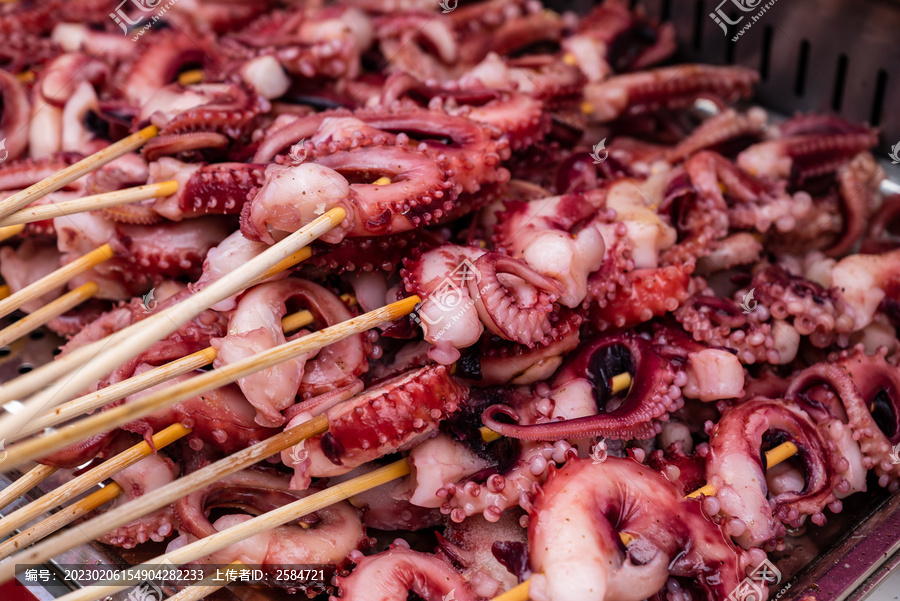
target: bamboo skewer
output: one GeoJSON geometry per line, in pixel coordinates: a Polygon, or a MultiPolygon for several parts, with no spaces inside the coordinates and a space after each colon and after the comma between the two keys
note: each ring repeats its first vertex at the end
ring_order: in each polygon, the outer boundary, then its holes
{"type": "MultiPolygon", "coordinates": [[[[401,478],[410,473],[408,462],[403,459],[363,475],[333,486],[304,498],[288,504],[189,544],[176,550],[154,558],[133,569],[139,570],[146,566],[165,564],[182,565],[196,560],[261,532],[266,531],[327,507],[385,483],[401,478]]],[[[88,587],[61,597],[60,601],[95,601],[138,583],[119,580],[114,584],[99,584],[88,587]]]]}
{"type": "MultiPolygon", "coordinates": [[[[767,469],[773,467],[793,456],[798,452],[798,448],[793,442],[786,442],[765,452],[767,469]]],[[[699,489],[687,495],[686,498],[698,498],[703,495],[708,496],[714,496],[717,491],[712,485],[707,484],[699,489]]]]}
{"type": "Polygon", "coordinates": [[[26,303],[36,299],[64,284],[76,276],[85,272],[113,257],[114,253],[109,244],[105,244],[88,253],[14,293],[0,302],[0,318],[8,315],[18,309],[26,303]]]}
{"type": "Polygon", "coordinates": [[[0,565],[0,584],[14,578],[15,565],[29,563],[36,564],[43,563],[58,554],[94,540],[114,529],[167,505],[224,477],[246,468],[318,434],[326,432],[328,428],[328,418],[322,415],[287,430],[182,477],[167,486],[155,490],[81,524],[77,528],[69,529],[22,552],[0,565]]]}
{"type": "Polygon", "coordinates": [[[150,394],[144,397],[81,420],[75,424],[19,443],[9,448],[6,456],[0,463],[0,470],[8,470],[26,461],[46,455],[92,435],[108,431],[149,414],[235,381],[240,378],[311,351],[320,349],[352,335],[370,330],[378,325],[394,320],[411,312],[420,300],[419,296],[412,296],[262,352],[150,394]]]}
{"type": "Polygon", "coordinates": [[[12,227],[33,222],[40,221],[82,212],[129,204],[143,200],[173,195],[178,189],[178,182],[173,180],[163,182],[143,185],[125,189],[83,197],[69,201],[29,207],[18,211],[0,220],[0,227],[12,227]]]}
{"type": "Polygon", "coordinates": [[[0,490],[0,510],[1,510],[22,496],[51,475],[56,472],[58,468],[42,465],[38,465],[21,476],[4,489],[0,490]]]}
{"type": "Polygon", "coordinates": [[[245,289],[255,282],[271,276],[270,270],[284,264],[300,254],[302,249],[344,220],[347,211],[336,207],[285,238],[229,274],[179,303],[117,332],[107,339],[90,344],[25,375],[32,378],[18,378],[0,388],[0,404],[20,398],[22,387],[32,393],[46,386],[49,373],[55,373],[56,382],[25,401],[19,412],[7,415],[0,419],[0,439],[7,438],[19,431],[30,421],[68,400],[100,378],[108,374],[124,361],[134,357],[158,341],[173,333],[209,307],[245,289]],[[25,387],[21,381],[28,382],[30,387],[25,387]]]}
{"type": "Polygon", "coordinates": [[[24,336],[94,296],[99,288],[95,282],[88,282],[58,298],[0,331],[0,346],[4,346],[24,336]]]}
{"type": "MultiPolygon", "coordinates": [[[[797,453],[799,449],[793,442],[786,442],[766,452],[767,467],[771,468],[789,458],[797,453]]],[[[530,578],[506,592],[492,599],[491,601],[529,601],[530,578]]],[[[698,498],[702,495],[710,496],[715,495],[716,491],[711,485],[707,484],[699,489],[685,496],[686,499],[698,498]]],[[[624,533],[619,534],[624,535],[633,540],[634,536],[624,533]]],[[[627,547],[628,541],[626,543],[623,536],[623,540],[627,547]]]]}
{"type": "MultiPolygon", "coordinates": [[[[126,328],[76,350],[59,360],[50,362],[33,371],[5,383],[0,388],[0,403],[5,403],[34,393],[46,387],[47,382],[61,377],[66,373],[91,359],[108,344],[118,337],[123,338],[128,336],[139,327],[143,327],[140,321],[126,328]]],[[[287,256],[269,269],[252,283],[257,283],[269,278],[310,257],[311,253],[309,247],[305,247],[287,256]]],[[[7,438],[15,437],[18,431],[7,435],[7,438]]]]}
{"type": "MultiPolygon", "coordinates": [[[[30,522],[49,510],[82,493],[115,474],[154,453],[154,449],[144,440],[119,454],[69,481],[18,510],[0,519],[0,537],[5,536],[21,526],[30,522]]],[[[153,436],[153,441],[156,448],[162,448],[192,432],[180,424],[172,424],[153,436]]]]}
{"type": "MultiPolygon", "coordinates": [[[[129,327],[109,335],[84,347],[78,349],[58,360],[50,362],[39,368],[3,384],[0,388],[0,396],[3,403],[31,394],[46,387],[46,382],[63,376],[66,372],[92,358],[102,349],[117,337],[126,337],[144,322],[138,322],[129,327]]],[[[309,248],[304,247],[276,264],[257,279],[254,283],[264,280],[312,256],[309,248]]],[[[15,437],[21,429],[16,432],[8,435],[8,439],[15,437]]]]}
{"type": "Polygon", "coordinates": [[[178,83],[184,86],[200,83],[204,80],[204,74],[202,70],[198,69],[191,70],[185,71],[178,75],[178,83]]]}
{"type": "Polygon", "coordinates": [[[6,217],[48,194],[58,190],[81,177],[121,156],[139,148],[158,134],[159,130],[156,126],[151,125],[85,158],[49,177],[27,188],[0,201],[0,218],[6,217]]]}
{"type": "Polygon", "coordinates": [[[25,229],[24,225],[18,225],[14,226],[9,226],[0,228],[0,242],[4,241],[19,234],[25,229]]]}
{"type": "Polygon", "coordinates": [[[83,516],[116,498],[122,493],[122,488],[114,482],[67,506],[31,527],[0,543],[0,561],[16,552],[54,533],[83,516]]]}
{"type": "MultiPolygon", "coordinates": [[[[53,412],[30,423],[18,434],[12,437],[11,442],[28,436],[45,428],[54,426],[151,387],[181,375],[212,364],[216,357],[216,351],[212,346],[201,350],[171,362],[83,396],[57,407],[53,412]]],[[[315,320],[311,311],[303,310],[282,318],[282,326],[285,334],[307,326],[315,320]]],[[[356,299],[349,295],[342,295],[342,299],[351,306],[355,305],[356,299]]]]}

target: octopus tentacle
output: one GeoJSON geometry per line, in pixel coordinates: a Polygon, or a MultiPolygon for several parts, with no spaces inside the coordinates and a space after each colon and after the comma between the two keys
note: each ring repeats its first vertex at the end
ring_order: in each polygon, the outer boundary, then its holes
{"type": "Polygon", "coordinates": [[[852,124],[836,117],[824,116],[799,116],[782,124],[779,129],[780,136],[775,139],[759,143],[738,154],[737,164],[743,169],[755,175],[773,178],[788,179],[800,183],[810,178],[831,173],[861,153],[874,147],[878,142],[878,132],[863,125],[852,124]]]}
{"type": "Polygon", "coordinates": [[[190,133],[167,134],[159,136],[149,141],[141,150],[141,154],[147,161],[154,161],[164,156],[175,155],[186,156],[195,151],[210,149],[222,149],[228,146],[229,140],[225,135],[215,132],[188,132],[190,133]]]}
{"type": "Polygon", "coordinates": [[[448,563],[432,555],[416,552],[402,545],[392,545],[390,549],[374,556],[364,557],[360,554],[351,557],[358,565],[349,576],[335,578],[341,591],[338,597],[331,596],[329,601],[406,601],[411,593],[426,601],[442,601],[446,599],[454,599],[458,601],[477,601],[480,597],[474,593],[470,584],[448,563]]]}
{"type": "MultiPolygon", "coordinates": [[[[356,550],[365,539],[365,531],[357,511],[346,502],[339,502],[301,518],[300,524],[285,524],[213,553],[199,560],[206,563],[221,563],[239,560],[245,563],[259,565],[273,565],[322,564],[334,566],[343,563],[347,555],[356,550]]],[[[225,477],[205,488],[185,496],[174,504],[182,536],[168,545],[170,550],[188,542],[192,542],[249,519],[251,515],[237,513],[227,514],[210,523],[209,512],[218,507],[234,508],[258,515],[297,500],[308,494],[289,490],[289,477],[278,472],[257,468],[242,471],[225,477]]],[[[288,585],[289,590],[295,590],[295,585],[288,585]]]]}
{"type": "MultiPolygon", "coordinates": [[[[113,475],[112,479],[122,488],[124,499],[117,499],[116,504],[124,500],[131,500],[173,482],[180,471],[177,465],[169,458],[159,454],[151,455],[113,475]]],[[[178,523],[172,507],[168,506],[144,516],[135,521],[116,528],[99,539],[101,542],[130,549],[149,540],[162,542],[174,531],[178,523]]]]}
{"type": "Polygon", "coordinates": [[[809,416],[801,410],[781,401],[754,398],[729,408],[712,430],[707,461],[707,481],[716,491],[716,505],[726,515],[729,532],[746,548],[774,543],[785,534],[785,524],[798,528],[808,514],[817,525],[825,522],[824,507],[829,506],[839,512],[840,504],[836,502],[835,489],[841,486],[842,478],[835,473],[832,441],[822,437],[809,416]],[[789,490],[772,494],[769,500],[765,474],[766,466],[760,458],[763,444],[775,445],[790,440],[799,448],[806,479],[800,490],[789,490]]]}
{"type": "Polygon", "coordinates": [[[858,442],[863,455],[863,468],[874,469],[879,478],[879,484],[894,490],[900,486],[900,467],[889,459],[894,445],[900,442],[900,428],[897,421],[900,414],[900,381],[895,368],[884,360],[884,349],[872,357],[866,356],[859,347],[851,351],[842,351],[837,364],[819,363],[808,368],[795,377],[787,393],[790,398],[798,398],[806,402],[811,402],[805,392],[817,385],[827,385],[836,396],[841,408],[839,416],[843,417],[858,442]]]}
{"type": "Polygon", "coordinates": [[[519,415],[510,408],[498,405],[488,408],[482,415],[483,422],[490,429],[508,437],[529,440],[545,440],[578,439],[599,436],[616,439],[649,438],[659,433],[661,429],[659,421],[667,419],[668,412],[679,408],[683,402],[679,384],[687,384],[687,377],[657,353],[650,341],[631,334],[622,333],[600,337],[586,344],[555,378],[550,396],[559,402],[571,396],[580,399],[577,404],[597,407],[600,411],[593,415],[540,424],[511,424],[498,421],[494,416],[498,410],[517,421],[519,415]],[[633,371],[633,386],[622,399],[615,398],[610,387],[611,378],[624,371],[633,371]]]}
{"type": "Polygon", "coordinates": [[[727,102],[749,97],[760,77],[756,71],[739,67],[717,67],[705,65],[683,65],[615,76],[604,81],[588,84],[585,88],[585,97],[591,108],[591,117],[598,122],[607,122],[626,116],[634,116],[657,111],[662,108],[677,109],[688,108],[699,96],[710,95],[720,97],[727,102]]]}
{"type": "Polygon", "coordinates": [[[702,150],[716,150],[724,144],[738,140],[751,139],[757,139],[762,137],[767,118],[766,112],[761,109],[752,109],[743,114],[732,109],[728,109],[708,119],[672,148],[665,151],[664,155],[668,163],[675,164],[702,150]]]}
{"type": "Polygon", "coordinates": [[[900,195],[895,194],[884,199],[881,207],[870,220],[860,251],[866,254],[877,254],[897,249],[900,245],[897,233],[900,220],[900,195]]]}
{"type": "Polygon", "coordinates": [[[561,284],[534,271],[523,262],[497,253],[487,253],[477,259],[474,265],[478,278],[469,281],[469,292],[474,301],[479,317],[489,330],[506,339],[514,341],[532,348],[536,345],[544,346],[558,337],[558,333],[553,327],[548,318],[553,309],[553,304],[563,291],[561,284]],[[508,278],[501,279],[501,275],[512,276],[524,282],[524,287],[517,281],[513,282],[508,278]]]}
{"type": "Polygon", "coordinates": [[[688,579],[710,598],[722,598],[735,589],[742,577],[746,557],[728,541],[718,526],[704,516],[698,504],[684,500],[673,484],[660,474],[632,460],[609,457],[602,463],[573,458],[562,469],[554,470],[538,496],[529,520],[530,568],[542,575],[533,577],[531,587],[541,598],[556,601],[585,598],[636,601],[651,597],[665,586],[669,577],[688,579]],[[636,539],[623,549],[618,532],[630,533],[636,539]]]}
{"type": "Polygon", "coordinates": [[[840,167],[837,172],[843,219],[843,227],[841,236],[828,248],[824,251],[827,256],[840,256],[849,252],[865,232],[868,218],[876,203],[879,184],[885,175],[870,153],[866,152],[857,156],[847,165],[840,167]]]}
{"type": "Polygon", "coordinates": [[[438,222],[452,207],[454,193],[452,184],[438,165],[426,155],[399,147],[369,147],[348,151],[343,151],[319,157],[316,162],[334,170],[352,181],[351,188],[358,196],[359,217],[363,231],[373,235],[394,232],[396,219],[395,215],[402,214],[404,222],[409,222],[413,228],[438,222]],[[387,184],[372,184],[381,176],[386,176],[392,181],[387,184]]]}
{"type": "MultiPolygon", "coordinates": [[[[299,471],[294,480],[295,485],[309,477],[325,477],[343,474],[363,464],[395,451],[434,431],[440,422],[460,409],[468,394],[467,388],[456,380],[445,366],[426,366],[390,379],[349,400],[328,408],[326,413],[332,426],[327,434],[315,437],[296,446],[293,457],[287,452],[281,454],[284,460],[299,471]]],[[[309,419],[309,413],[299,415],[290,421],[287,427],[292,427],[309,419]]]]}

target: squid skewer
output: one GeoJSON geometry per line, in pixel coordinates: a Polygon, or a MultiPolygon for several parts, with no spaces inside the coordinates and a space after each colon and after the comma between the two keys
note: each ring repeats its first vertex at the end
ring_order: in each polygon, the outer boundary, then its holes
{"type": "MultiPolygon", "coordinates": [[[[164,564],[183,565],[264,531],[269,530],[325,508],[356,495],[409,474],[410,470],[407,460],[403,459],[303,498],[189,544],[176,550],[156,557],[135,568],[139,569],[143,566],[164,564]]],[[[93,585],[62,597],[61,601],[95,601],[138,583],[119,580],[112,584],[104,584],[93,585]]]]}
{"type": "MultiPolygon", "coordinates": [[[[167,505],[228,475],[246,468],[307,439],[327,431],[329,426],[328,417],[320,415],[180,478],[170,484],[144,495],[87,522],[31,547],[0,567],[0,583],[14,578],[15,565],[24,563],[24,557],[41,558],[32,563],[40,563],[58,554],[64,549],[70,549],[104,535],[110,530],[167,505]]],[[[364,331],[409,314],[421,299],[413,296],[259,354],[151,395],[127,405],[120,406],[102,415],[106,415],[132,407],[145,406],[147,399],[158,405],[172,405],[196,395],[202,391],[219,387],[244,375],[245,366],[252,365],[257,371],[296,355],[327,346],[350,335],[364,331]],[[268,363],[259,364],[260,355],[268,355],[268,363]]],[[[402,477],[409,469],[406,460],[402,461],[404,473],[398,473],[390,479],[402,477]]],[[[114,495],[101,495],[99,490],[93,502],[102,497],[109,501],[114,495]]],[[[125,413],[125,423],[138,416],[125,413]]],[[[76,504],[75,511],[84,511],[85,505],[76,504]]],[[[348,496],[358,493],[349,491],[348,496]]]]}
{"type": "Polygon", "coordinates": [[[151,125],[81,160],[51,176],[27,188],[0,201],[0,218],[6,217],[48,194],[58,190],[85,175],[103,166],[121,156],[138,149],[151,139],[158,135],[159,130],[156,126],[151,125]]]}
{"type": "Polygon", "coordinates": [[[173,180],[163,182],[143,185],[79,198],[64,202],[28,207],[18,211],[0,220],[0,227],[10,227],[88,211],[113,207],[159,197],[170,196],[178,191],[178,182],[173,180]]]}
{"type": "MultiPolygon", "coordinates": [[[[797,446],[791,442],[786,442],[766,452],[766,464],[768,468],[775,466],[796,454],[798,450],[797,446]]],[[[527,579],[515,587],[494,598],[490,601],[528,601],[529,597],[530,579],[527,579]]],[[[690,499],[714,495],[716,491],[711,485],[708,484],[695,491],[685,496],[686,499],[690,499]]],[[[635,538],[631,535],[626,533],[620,533],[623,542],[626,546],[635,538]]]]}
{"type": "Polygon", "coordinates": [[[65,507],[33,526],[0,543],[0,559],[4,559],[17,551],[54,533],[83,516],[120,496],[123,490],[119,484],[112,482],[82,499],[65,507]]]}
{"type": "Polygon", "coordinates": [[[316,239],[343,221],[346,216],[345,209],[336,208],[326,213],[272,246],[256,257],[216,282],[168,309],[136,323],[104,339],[83,347],[63,357],[6,384],[0,392],[0,401],[5,403],[44,388],[48,379],[56,379],[55,383],[26,400],[16,413],[7,415],[0,420],[0,439],[8,438],[36,417],[73,398],[77,392],[86,388],[94,381],[108,373],[123,362],[139,354],[156,342],[172,333],[211,306],[246,288],[252,284],[292,265],[297,261],[296,255],[316,239]]]}
{"type": "MultiPolygon", "coordinates": [[[[10,442],[24,438],[45,428],[54,426],[151,387],[178,376],[209,365],[216,359],[216,351],[212,346],[111,385],[73,400],[58,407],[50,414],[36,420],[27,426],[19,433],[11,437],[10,442]]],[[[285,316],[282,320],[282,326],[285,333],[296,331],[312,323],[314,318],[310,311],[304,310],[285,316]]],[[[355,306],[357,300],[348,294],[340,297],[350,306],[355,306]]]]}
{"type": "MultiPolygon", "coordinates": [[[[0,536],[5,536],[21,526],[30,522],[45,512],[67,500],[76,496],[98,484],[104,480],[155,452],[146,441],[141,441],[110,459],[85,472],[45,495],[14,512],[0,519],[0,536]]],[[[191,429],[179,424],[173,424],[153,436],[154,446],[158,449],[166,446],[190,433],[191,429]]]]}
{"type": "MultiPolygon", "coordinates": [[[[75,400],[59,408],[52,414],[37,421],[20,434],[20,438],[67,420],[156,385],[168,379],[212,363],[216,355],[212,346],[181,359],[148,371],[75,400]]],[[[114,498],[122,491],[112,495],[111,485],[80,501],[82,509],[70,513],[71,517],[64,521],[61,511],[25,532],[16,536],[33,541],[47,535],[114,498]],[[52,520],[53,524],[44,524],[52,520]]],[[[4,507],[54,473],[57,468],[40,465],[0,492],[0,510],[4,507]]],[[[285,332],[292,332],[312,323],[314,318],[311,312],[304,310],[284,317],[282,323],[285,332]]],[[[341,298],[353,307],[357,299],[344,294],[341,298]]],[[[7,541],[0,545],[0,558],[5,557],[7,545],[12,541],[7,541]]]]}
{"type": "Polygon", "coordinates": [[[27,461],[46,455],[92,435],[107,431],[159,410],[176,404],[206,391],[214,389],[287,360],[324,347],[352,335],[367,331],[380,324],[392,321],[410,313],[421,299],[417,296],[412,296],[335,325],[294,340],[151,394],[145,397],[82,420],[73,425],[19,443],[9,448],[6,456],[0,463],[0,470],[8,470],[27,461]]]}
{"type": "Polygon", "coordinates": [[[26,303],[36,299],[64,284],[76,276],[81,274],[110,259],[115,255],[109,244],[105,244],[67,264],[0,301],[0,317],[6,316],[17,310],[26,303]]]}
{"type": "Polygon", "coordinates": [[[178,479],[166,486],[153,491],[80,525],[74,529],[69,529],[18,554],[0,566],[0,582],[7,582],[15,576],[15,565],[24,563],[27,558],[35,559],[34,563],[43,563],[61,552],[92,541],[113,529],[167,505],[228,475],[249,467],[306,439],[327,431],[328,421],[325,416],[320,416],[280,433],[178,479]]]}
{"type": "MultiPolygon", "coordinates": [[[[81,198],[66,202],[27,208],[0,220],[0,233],[14,235],[21,232],[24,224],[138,201],[173,194],[177,191],[178,183],[172,180],[81,198]]],[[[89,282],[56,299],[12,325],[0,331],[0,346],[9,344],[94,296],[99,289],[96,283],[89,282]]],[[[69,264],[16,293],[4,303],[0,303],[0,316],[4,316],[60,284],[112,257],[113,253],[108,244],[98,249],[98,254],[73,267],[69,264]]]]}

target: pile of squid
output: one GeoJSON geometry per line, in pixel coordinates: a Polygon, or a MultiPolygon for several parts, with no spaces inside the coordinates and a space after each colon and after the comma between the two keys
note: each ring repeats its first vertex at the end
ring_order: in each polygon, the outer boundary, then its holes
{"type": "MultiPolygon", "coordinates": [[[[151,123],[161,130],[148,144],[39,201],[43,204],[175,178],[180,186],[173,196],[30,224],[0,248],[0,273],[13,292],[106,242],[116,256],[67,284],[98,283],[95,298],[47,324],[63,340],[62,356],[194,294],[331,208],[345,208],[347,219],[312,245],[312,258],[211,308],[95,384],[93,391],[213,345],[217,368],[413,294],[423,299],[414,315],[273,367],[43,458],[45,464],[70,469],[102,461],[173,423],[189,425],[192,434],[114,476],[128,500],[317,415],[328,415],[329,431],[111,532],[100,542],[127,548],[151,541],[180,546],[399,458],[408,459],[411,475],[217,552],[203,560],[217,564],[325,564],[333,568],[332,600],[488,600],[530,577],[535,601],[726,599],[752,568],[808,527],[842,510],[842,500],[873,486],[900,487],[900,377],[897,367],[900,314],[900,199],[879,193],[884,174],[872,155],[879,132],[831,115],[799,114],[779,122],[750,104],[758,74],[742,67],[674,64],[675,30],[611,0],[582,15],[553,13],[532,0],[490,0],[447,9],[434,0],[343,0],[338,4],[180,0],[137,41],[109,16],[109,2],[44,0],[0,5],[0,133],[7,155],[0,167],[0,195],[8,196],[151,123]],[[302,308],[312,312],[315,322],[300,332],[283,332],[281,318],[302,308]],[[799,453],[767,471],[765,450],[793,442],[799,453]],[[202,83],[179,84],[180,73],[201,68],[202,83]],[[715,494],[684,498],[707,483],[715,494]],[[624,373],[631,386],[612,385],[624,373]]],[[[22,308],[27,314],[65,292],[59,290],[22,308]]]]}

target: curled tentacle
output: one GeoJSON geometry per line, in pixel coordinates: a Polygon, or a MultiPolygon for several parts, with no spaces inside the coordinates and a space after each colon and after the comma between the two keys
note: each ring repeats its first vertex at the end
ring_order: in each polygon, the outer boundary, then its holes
{"type": "Polygon", "coordinates": [[[331,601],[406,601],[411,593],[426,601],[442,601],[446,599],[454,599],[458,601],[477,601],[480,597],[473,592],[470,584],[448,563],[434,556],[413,551],[403,546],[394,545],[387,551],[373,556],[356,558],[357,566],[348,577],[336,577],[340,590],[340,597],[330,597],[331,601]]]}
{"type": "MultiPolygon", "coordinates": [[[[116,504],[137,498],[152,491],[172,483],[180,470],[172,460],[160,454],[151,455],[113,475],[112,479],[122,488],[124,499],[117,499],[116,504]]],[[[171,505],[141,517],[134,521],[117,528],[100,538],[101,542],[129,549],[149,540],[162,542],[174,531],[178,523],[171,505]]]]}
{"type": "MultiPolygon", "coordinates": [[[[706,473],[708,482],[715,490],[716,505],[726,515],[729,531],[744,548],[773,544],[785,534],[785,524],[797,529],[809,515],[816,524],[825,523],[824,508],[836,501],[835,489],[839,487],[842,479],[837,475],[833,463],[831,441],[823,438],[809,416],[801,410],[781,401],[754,398],[727,409],[721,419],[713,428],[710,439],[706,473]],[[761,450],[789,441],[797,445],[805,479],[799,490],[769,491],[766,481],[766,467],[761,450]]],[[[840,504],[831,506],[839,511],[840,504]]]]}
{"type": "MultiPolygon", "coordinates": [[[[343,474],[361,465],[409,445],[434,431],[442,420],[459,410],[467,397],[467,389],[454,378],[445,366],[430,366],[413,370],[384,382],[347,401],[315,410],[316,414],[325,411],[331,425],[328,433],[310,439],[293,447],[294,453],[284,452],[283,459],[299,471],[294,480],[296,486],[310,476],[323,477],[343,474]]],[[[309,419],[310,413],[301,413],[289,422],[287,427],[292,427],[309,419]]]]}
{"type": "MultiPolygon", "coordinates": [[[[343,563],[347,555],[357,549],[365,537],[365,531],[357,511],[345,502],[340,502],[300,518],[300,524],[292,523],[282,525],[220,550],[201,559],[203,563],[221,564],[238,560],[250,565],[294,565],[323,564],[333,566],[343,563]]],[[[205,488],[187,495],[174,504],[182,536],[171,543],[169,549],[212,535],[219,531],[297,500],[308,494],[289,490],[289,479],[286,475],[270,470],[255,468],[241,471],[224,477],[205,488]],[[218,518],[213,524],[208,516],[215,508],[233,508],[250,514],[232,512],[218,518]]],[[[274,584],[279,585],[277,577],[274,584]]]]}
{"type": "Polygon", "coordinates": [[[478,277],[468,283],[469,291],[481,320],[489,330],[506,339],[514,341],[532,348],[536,345],[544,346],[559,336],[547,316],[553,309],[553,304],[563,292],[561,284],[532,270],[525,263],[497,253],[487,253],[476,260],[474,266],[478,277]]]}
{"type": "Polygon", "coordinates": [[[689,587],[697,587],[706,598],[723,598],[736,587],[743,576],[745,556],[729,542],[721,529],[704,516],[698,504],[683,499],[674,485],[657,472],[632,460],[610,457],[601,463],[573,458],[562,468],[553,472],[537,497],[529,522],[530,561],[532,570],[542,575],[533,577],[531,587],[540,598],[552,601],[567,601],[573,599],[614,599],[636,601],[651,597],[665,586],[670,576],[682,580],[689,587]],[[630,534],[636,539],[623,548],[619,532],[630,534]]]}
{"type": "Polygon", "coordinates": [[[872,357],[867,356],[857,348],[851,352],[843,351],[837,364],[821,363],[813,365],[796,376],[788,391],[788,397],[801,399],[804,403],[816,405],[815,400],[809,397],[808,391],[816,386],[824,385],[828,387],[839,405],[830,409],[830,413],[837,417],[849,427],[863,455],[862,465],[866,470],[874,469],[879,478],[879,485],[897,489],[900,476],[900,466],[891,461],[891,454],[896,444],[900,442],[900,428],[897,417],[900,413],[900,378],[896,373],[896,368],[885,361],[883,350],[872,357]]]}
{"type": "Polygon", "coordinates": [[[487,427],[505,436],[528,440],[550,440],[577,439],[598,436],[617,439],[649,438],[659,433],[661,426],[657,420],[667,419],[667,413],[679,407],[683,402],[678,381],[686,383],[688,379],[682,375],[676,381],[676,368],[657,353],[650,341],[631,334],[615,334],[599,338],[586,344],[554,379],[551,396],[559,402],[565,397],[574,396],[581,400],[575,404],[596,407],[596,413],[570,419],[540,424],[510,424],[499,421],[493,416],[501,409],[509,418],[518,419],[517,413],[501,405],[488,408],[481,417],[487,427]],[[623,398],[619,395],[613,395],[610,382],[613,377],[626,371],[633,374],[633,385],[623,398]]]}

